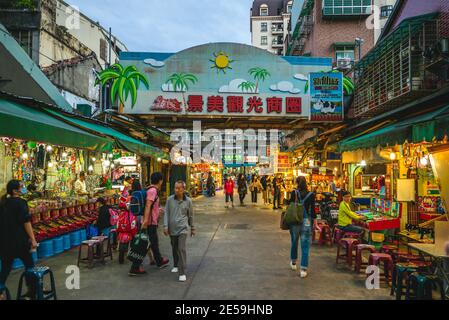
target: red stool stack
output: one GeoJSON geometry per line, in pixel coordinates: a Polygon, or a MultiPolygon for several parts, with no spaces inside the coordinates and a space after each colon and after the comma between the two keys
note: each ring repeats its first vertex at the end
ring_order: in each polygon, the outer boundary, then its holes
{"type": "Polygon", "coordinates": [[[342,238],[338,243],[337,252],[336,263],[338,264],[339,260],[341,259],[345,259],[348,265],[352,267],[352,259],[355,257],[353,253],[355,246],[359,244],[359,240],[351,238],[342,238]],[[344,251],[344,254],[340,253],[342,248],[344,251]]]}
{"type": "Polygon", "coordinates": [[[394,265],[393,262],[391,255],[383,253],[371,253],[369,259],[369,265],[374,265],[379,267],[383,262],[383,265],[384,273],[379,274],[379,276],[384,276],[387,284],[388,286],[389,284],[390,275],[392,275],[394,265]]]}
{"type": "Polygon", "coordinates": [[[321,245],[328,243],[332,245],[333,240],[332,233],[330,226],[324,221],[315,221],[313,231],[312,240],[315,241],[316,236],[316,232],[319,232],[320,236],[319,234],[318,244],[321,245]]]}
{"type": "Polygon", "coordinates": [[[376,248],[372,245],[364,244],[359,244],[355,246],[355,272],[360,273],[362,267],[366,267],[370,264],[363,262],[363,252],[367,251],[371,253],[375,253],[376,252],[376,248]]]}

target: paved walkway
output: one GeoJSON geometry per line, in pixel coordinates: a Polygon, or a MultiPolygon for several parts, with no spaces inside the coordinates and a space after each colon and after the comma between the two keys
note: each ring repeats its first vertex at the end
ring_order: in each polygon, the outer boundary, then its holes
{"type": "MultiPolygon", "coordinates": [[[[196,237],[188,239],[188,281],[184,283],[177,282],[177,276],[170,273],[170,268],[159,270],[145,262],[148,275],[132,278],[127,275],[129,264],[119,265],[116,258],[104,266],[97,266],[93,269],[81,268],[81,290],[68,290],[65,286],[66,275],[65,271],[67,266],[76,264],[78,250],[73,250],[40,263],[49,266],[55,271],[59,299],[224,299],[366,299],[390,299],[389,289],[369,290],[365,289],[364,275],[357,275],[343,265],[336,267],[335,262],[335,248],[313,245],[311,251],[310,270],[309,277],[302,279],[289,269],[289,233],[278,228],[280,211],[274,211],[260,204],[225,209],[223,196],[220,191],[215,198],[201,198],[194,200],[198,233],[196,237]]],[[[169,239],[160,234],[161,251],[171,259],[169,239]]],[[[15,271],[8,280],[7,286],[15,293],[20,272],[15,271]]]]}

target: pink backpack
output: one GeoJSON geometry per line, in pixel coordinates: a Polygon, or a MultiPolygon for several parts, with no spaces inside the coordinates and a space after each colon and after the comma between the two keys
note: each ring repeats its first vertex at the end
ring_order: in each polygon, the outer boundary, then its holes
{"type": "Polygon", "coordinates": [[[109,209],[110,217],[110,225],[112,226],[116,226],[118,222],[119,218],[119,212],[113,209],[109,209]]]}

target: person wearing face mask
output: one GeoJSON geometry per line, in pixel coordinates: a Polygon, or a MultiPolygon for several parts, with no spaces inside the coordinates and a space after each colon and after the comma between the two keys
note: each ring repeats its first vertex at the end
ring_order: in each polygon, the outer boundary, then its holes
{"type": "MultiPolygon", "coordinates": [[[[6,281],[11,271],[13,262],[17,258],[21,259],[27,271],[34,267],[34,262],[30,251],[37,249],[37,243],[33,231],[31,223],[31,217],[27,202],[22,197],[27,191],[26,187],[19,180],[10,180],[7,185],[7,193],[0,199],[0,257],[1,261],[0,282],[0,300],[6,299],[5,295],[6,281]]],[[[26,278],[26,282],[29,290],[27,295],[33,297],[30,279],[26,278]]]]}

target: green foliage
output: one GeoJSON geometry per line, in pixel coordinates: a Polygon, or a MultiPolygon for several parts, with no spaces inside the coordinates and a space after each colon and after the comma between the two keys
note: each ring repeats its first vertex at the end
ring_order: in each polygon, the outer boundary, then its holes
{"type": "Polygon", "coordinates": [[[196,76],[192,74],[186,73],[176,73],[172,75],[171,75],[166,82],[167,84],[171,84],[172,85],[174,90],[177,91],[188,91],[189,89],[189,82],[193,84],[194,84],[199,81],[198,80],[196,76]]]}
{"type": "Polygon", "coordinates": [[[132,102],[132,109],[137,101],[137,90],[139,89],[140,83],[143,83],[148,90],[149,88],[149,83],[145,75],[139,72],[135,66],[128,66],[125,68],[119,64],[115,64],[110,67],[102,71],[99,76],[100,78],[95,81],[97,86],[100,82],[104,87],[107,83],[111,83],[110,96],[112,103],[118,99],[123,105],[130,95],[132,102]]]}
{"type": "Polygon", "coordinates": [[[247,93],[251,92],[255,92],[254,91],[256,87],[256,85],[254,83],[247,81],[245,82],[241,82],[243,83],[239,84],[238,88],[242,90],[242,92],[247,92],[247,93]]]}
{"type": "Polygon", "coordinates": [[[271,76],[269,72],[266,69],[262,68],[256,67],[250,69],[249,72],[250,75],[253,76],[256,81],[264,81],[269,77],[271,76]]]}
{"type": "Polygon", "coordinates": [[[34,10],[37,8],[37,4],[36,0],[14,0],[13,3],[14,3],[14,7],[20,9],[25,9],[34,10]]]}

